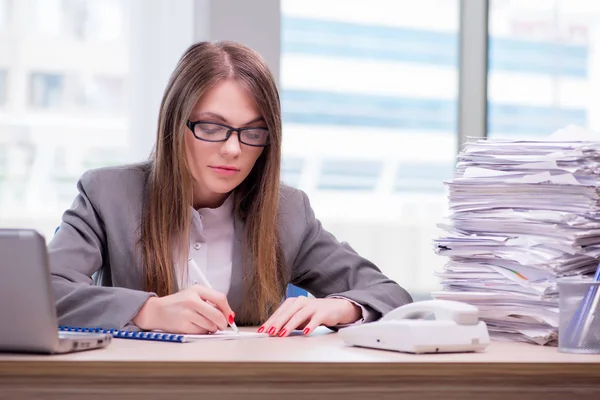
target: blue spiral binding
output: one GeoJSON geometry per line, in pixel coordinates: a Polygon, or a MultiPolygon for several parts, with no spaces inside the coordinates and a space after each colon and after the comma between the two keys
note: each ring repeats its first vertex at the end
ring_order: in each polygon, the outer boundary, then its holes
{"type": "Polygon", "coordinates": [[[60,326],[59,331],[74,332],[97,333],[107,333],[116,338],[129,339],[173,342],[184,343],[184,336],[182,335],[173,334],[157,332],[131,331],[126,331],[114,329],[93,328],[89,328],[65,326],[60,326]]]}

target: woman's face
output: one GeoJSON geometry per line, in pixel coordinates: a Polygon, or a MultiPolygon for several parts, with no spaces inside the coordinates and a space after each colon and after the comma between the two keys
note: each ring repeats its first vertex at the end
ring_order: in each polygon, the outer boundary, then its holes
{"type": "MultiPolygon", "coordinates": [[[[190,129],[186,129],[185,134],[186,155],[195,181],[194,188],[194,207],[218,207],[232,190],[236,188],[250,173],[256,161],[263,151],[263,147],[255,147],[244,144],[239,141],[238,132],[232,132],[228,140],[224,142],[210,142],[197,139],[190,129]]],[[[234,80],[229,79],[220,82],[202,96],[195,106],[189,118],[191,122],[201,121],[226,125],[235,128],[266,128],[266,124],[250,92],[242,85],[234,80]]],[[[196,127],[197,136],[201,129],[209,138],[211,133],[224,128],[203,124],[196,127]]]]}

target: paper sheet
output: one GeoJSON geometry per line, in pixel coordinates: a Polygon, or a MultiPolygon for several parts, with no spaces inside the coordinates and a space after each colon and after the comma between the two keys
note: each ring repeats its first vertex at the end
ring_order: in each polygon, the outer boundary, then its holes
{"type": "MultiPolygon", "coordinates": [[[[257,338],[262,338],[269,337],[268,333],[247,332],[239,331],[241,332],[236,332],[232,330],[224,330],[209,334],[200,334],[196,335],[192,334],[173,334],[174,335],[183,337],[184,342],[193,342],[203,340],[239,340],[257,338]]],[[[171,334],[167,332],[157,331],[162,333],[171,334]]]]}
{"type": "Polygon", "coordinates": [[[571,126],[557,132],[551,137],[533,141],[502,139],[477,140],[466,143],[458,157],[454,178],[447,181],[449,216],[437,226],[444,232],[434,243],[434,252],[449,259],[444,269],[438,273],[442,290],[432,293],[433,298],[461,301],[477,306],[492,336],[506,340],[524,341],[544,345],[556,342],[559,320],[559,305],[556,278],[594,273],[600,259],[600,134],[571,126]]]}
{"type": "Polygon", "coordinates": [[[246,332],[236,332],[228,330],[226,331],[218,331],[212,334],[194,335],[189,334],[187,335],[183,335],[186,342],[190,342],[202,340],[236,340],[256,338],[262,338],[269,337],[268,333],[246,332]]]}

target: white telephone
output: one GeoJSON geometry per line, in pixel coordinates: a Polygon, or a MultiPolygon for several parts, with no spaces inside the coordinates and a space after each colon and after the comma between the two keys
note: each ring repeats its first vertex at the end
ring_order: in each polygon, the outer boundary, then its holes
{"type": "Polygon", "coordinates": [[[489,334],[485,322],[478,320],[478,310],[475,306],[461,302],[445,300],[428,300],[409,304],[396,308],[385,315],[378,321],[343,328],[339,330],[339,334],[347,344],[355,346],[414,353],[437,353],[482,351],[490,342],[489,334]],[[424,320],[433,313],[435,320],[424,320]]]}

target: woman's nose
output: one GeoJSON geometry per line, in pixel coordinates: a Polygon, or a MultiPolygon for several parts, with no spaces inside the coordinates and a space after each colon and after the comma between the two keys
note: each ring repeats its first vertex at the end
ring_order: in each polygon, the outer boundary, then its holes
{"type": "Polygon", "coordinates": [[[239,141],[239,133],[237,132],[232,132],[232,133],[228,139],[224,142],[222,148],[223,152],[224,152],[231,155],[236,155],[240,153],[241,151],[241,144],[239,141]]]}

